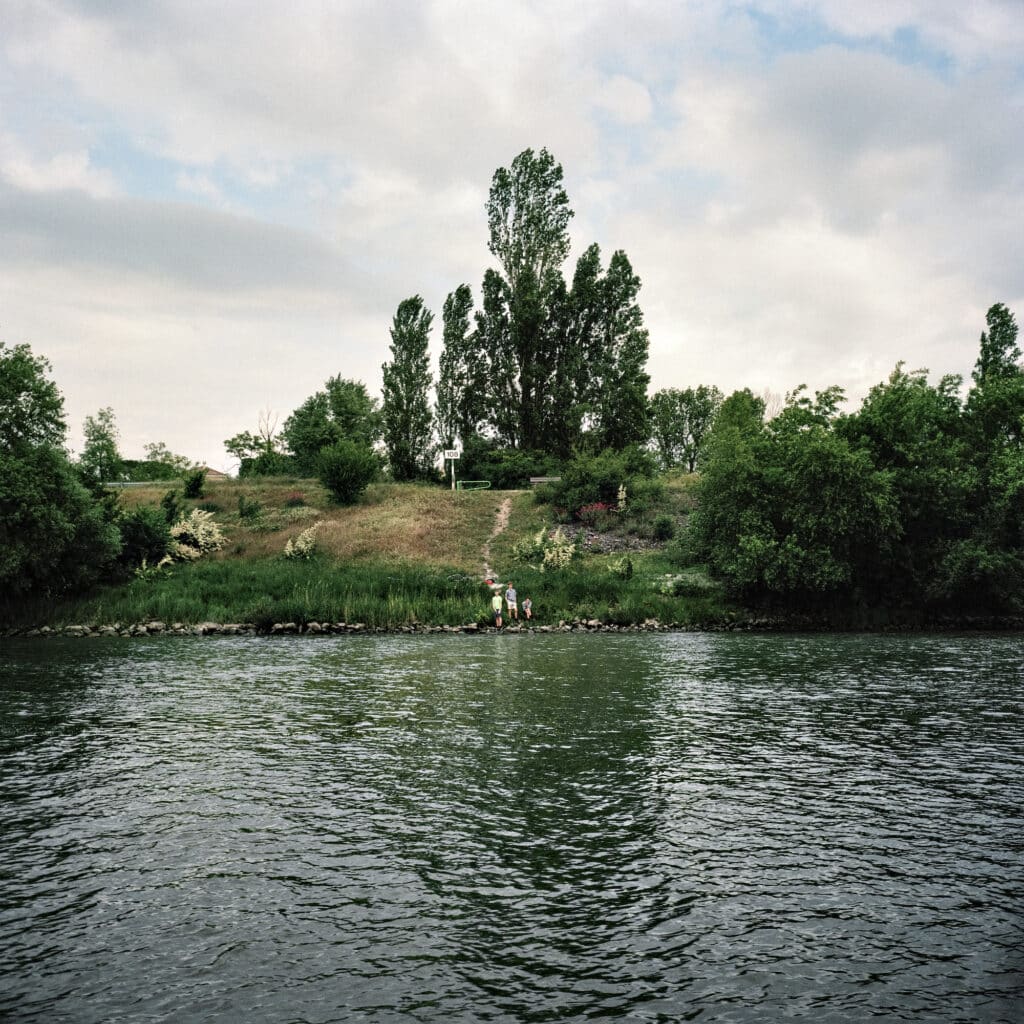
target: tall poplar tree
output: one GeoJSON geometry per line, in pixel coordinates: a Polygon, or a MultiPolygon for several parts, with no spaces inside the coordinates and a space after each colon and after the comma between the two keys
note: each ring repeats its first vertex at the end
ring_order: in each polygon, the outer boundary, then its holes
{"type": "Polygon", "coordinates": [[[430,473],[436,451],[432,438],[433,419],[427,395],[432,383],[427,349],[433,315],[425,306],[421,297],[417,295],[400,302],[390,330],[392,362],[383,364],[383,407],[384,439],[392,474],[395,480],[405,481],[424,477],[430,473]]]}
{"type": "Polygon", "coordinates": [[[570,248],[568,225],[573,215],[562,181],[563,170],[546,149],[525,151],[494,173],[486,207],[489,232],[488,248],[499,265],[486,270],[471,334],[459,318],[471,307],[468,293],[455,305],[459,291],[450,296],[453,328],[449,329],[447,303],[438,405],[442,437],[452,436],[454,423],[463,441],[481,429],[504,447],[543,450],[567,457],[589,431],[598,445],[620,448],[647,440],[650,413],[646,399],[648,339],[636,298],[641,284],[624,253],[616,251],[606,273],[602,270],[599,247],[591,245],[578,260],[571,290],[561,272],[570,248]]]}
{"type": "Polygon", "coordinates": [[[614,253],[602,283],[602,303],[598,320],[598,338],[594,402],[596,415],[595,430],[599,445],[619,450],[646,442],[650,433],[650,412],[647,391],[650,378],[646,371],[649,343],[647,330],[643,325],[643,315],[636,300],[640,284],[625,253],[620,250],[614,253]]]}
{"type": "Polygon", "coordinates": [[[474,435],[486,409],[486,383],[485,368],[475,351],[470,318],[473,307],[472,293],[468,285],[462,284],[446,298],[442,312],[443,332],[443,348],[439,361],[439,373],[437,386],[436,417],[437,433],[443,448],[451,448],[456,443],[474,435]]]}

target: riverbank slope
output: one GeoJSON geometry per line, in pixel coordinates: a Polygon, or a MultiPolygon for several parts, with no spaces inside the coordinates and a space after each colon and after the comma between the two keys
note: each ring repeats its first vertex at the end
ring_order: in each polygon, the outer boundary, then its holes
{"type": "MultiPolygon", "coordinates": [[[[534,601],[534,627],[658,626],[699,627],[731,621],[742,615],[700,571],[680,571],[672,558],[671,536],[681,529],[692,500],[692,478],[671,480],[659,505],[642,515],[605,515],[599,524],[561,527],[564,543],[572,550],[563,567],[544,566],[544,549],[558,529],[552,509],[527,491],[454,492],[436,487],[392,484],[371,485],[361,503],[347,508],[332,506],[316,480],[226,481],[207,484],[203,498],[185,505],[210,512],[224,536],[223,547],[198,561],[143,571],[75,598],[46,597],[5,607],[1,621],[8,632],[75,627],[92,634],[104,627],[129,632],[148,623],[184,631],[228,625],[265,632],[291,625],[298,631],[315,624],[323,631],[348,631],[351,626],[394,630],[491,624],[489,575],[503,583],[514,582],[521,598],[534,601]],[[285,548],[316,523],[315,547],[309,559],[285,558],[285,548]],[[662,519],[661,540],[655,540],[653,521],[662,519]]],[[[128,488],[118,496],[122,507],[158,506],[168,485],[128,488]]]]}

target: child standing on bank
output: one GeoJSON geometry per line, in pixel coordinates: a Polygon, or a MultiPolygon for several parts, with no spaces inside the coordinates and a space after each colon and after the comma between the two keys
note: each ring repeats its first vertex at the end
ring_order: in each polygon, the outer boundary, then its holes
{"type": "Polygon", "coordinates": [[[514,584],[510,581],[507,586],[505,594],[505,602],[507,606],[510,617],[518,621],[518,612],[517,593],[514,588],[514,584]]]}

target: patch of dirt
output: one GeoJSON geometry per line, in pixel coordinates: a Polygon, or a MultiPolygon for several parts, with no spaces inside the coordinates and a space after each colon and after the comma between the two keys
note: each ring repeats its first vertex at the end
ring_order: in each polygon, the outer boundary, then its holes
{"type": "Polygon", "coordinates": [[[512,498],[505,498],[496,512],[494,527],[483,549],[483,570],[485,579],[495,579],[495,574],[490,565],[491,554],[490,549],[491,542],[507,528],[512,506],[512,498]]]}

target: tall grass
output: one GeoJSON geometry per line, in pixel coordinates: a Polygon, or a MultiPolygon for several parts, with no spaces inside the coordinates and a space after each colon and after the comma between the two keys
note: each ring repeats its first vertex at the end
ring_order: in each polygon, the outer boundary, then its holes
{"type": "MultiPolygon", "coordinates": [[[[39,601],[8,611],[4,619],[13,625],[48,625],[129,623],[155,619],[168,623],[250,622],[265,630],[276,622],[348,622],[388,628],[411,624],[446,625],[490,622],[490,590],[476,577],[455,568],[439,568],[412,563],[364,562],[336,565],[322,557],[299,563],[278,558],[246,561],[212,561],[176,566],[170,576],[103,588],[77,600],[39,601]]],[[[719,617],[723,609],[714,597],[680,598],[660,594],[648,576],[623,580],[599,568],[550,573],[525,568],[514,577],[520,599],[531,596],[537,625],[581,618],[626,624],[653,617],[665,622],[701,622],[719,617]]]]}
{"type": "MultiPolygon", "coordinates": [[[[682,596],[663,595],[658,586],[675,567],[657,551],[631,555],[636,572],[629,580],[616,574],[607,556],[589,555],[568,570],[546,573],[517,561],[516,544],[550,525],[550,508],[537,505],[531,492],[451,492],[438,488],[372,484],[360,505],[344,509],[328,505],[322,486],[312,480],[214,482],[206,490],[221,510],[216,517],[228,536],[228,546],[211,559],[174,566],[169,576],[102,587],[79,598],[0,603],[0,622],[11,625],[124,624],[155,619],[168,623],[251,622],[264,630],[276,622],[361,622],[370,627],[393,628],[409,624],[448,625],[490,622],[490,590],[481,583],[483,550],[493,532],[497,510],[510,497],[513,507],[508,528],[490,542],[490,560],[505,581],[514,580],[521,599],[532,597],[537,625],[580,618],[630,625],[647,619],[694,624],[719,620],[727,609],[719,592],[692,590],[682,596]],[[324,523],[317,533],[317,555],[310,561],[288,561],[281,556],[286,543],[315,519],[324,523]],[[261,514],[249,521],[235,510],[257,502],[261,514]],[[293,509],[298,493],[303,504],[293,509]]],[[[169,485],[125,491],[124,505],[157,502],[169,485]]],[[[692,488],[692,476],[673,482],[673,498],[681,506],[692,488]]]]}

